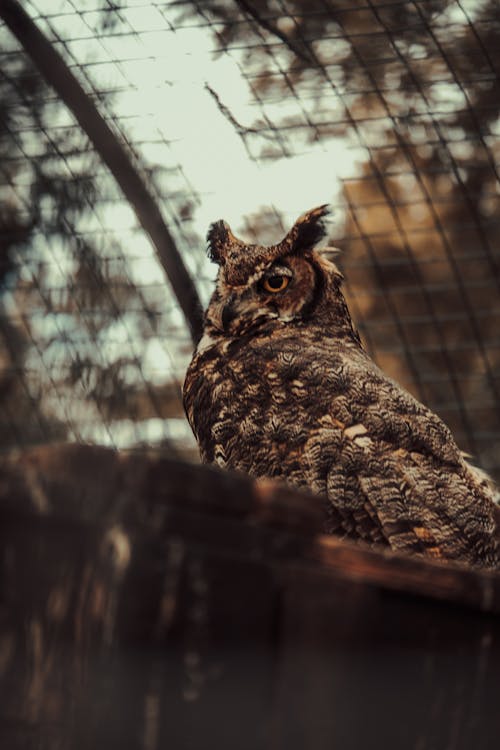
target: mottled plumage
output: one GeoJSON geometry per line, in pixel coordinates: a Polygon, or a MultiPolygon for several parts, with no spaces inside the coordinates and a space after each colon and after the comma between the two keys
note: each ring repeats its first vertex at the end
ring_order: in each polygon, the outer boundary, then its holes
{"type": "Polygon", "coordinates": [[[466,463],[449,430],[437,416],[384,374],[366,354],[352,322],[341,291],[342,277],[336,266],[312,248],[324,236],[323,219],[327,208],[323,206],[304,214],[280,243],[270,247],[248,245],[235,238],[224,221],[213,224],[208,233],[209,255],[220,267],[216,287],[206,313],[204,333],[188,370],[184,387],[185,408],[204,461],[260,477],[273,477],[321,495],[326,499],[326,530],[337,535],[445,559],[461,560],[477,566],[498,566],[496,531],[498,514],[489,480],[466,463]]]}

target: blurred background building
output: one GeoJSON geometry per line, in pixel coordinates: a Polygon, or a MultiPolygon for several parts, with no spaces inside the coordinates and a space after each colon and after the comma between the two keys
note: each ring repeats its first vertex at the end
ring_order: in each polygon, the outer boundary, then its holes
{"type": "Polygon", "coordinates": [[[497,0],[175,0],[4,0],[0,5],[0,438],[2,450],[60,439],[129,448],[150,447],[195,456],[194,444],[181,407],[181,384],[200,322],[190,281],[205,306],[216,270],[206,259],[204,238],[209,222],[224,217],[242,239],[277,241],[301,212],[320,203],[331,202],[330,244],[338,246],[349,304],[366,346],[380,366],[443,417],[460,443],[487,470],[500,477],[500,235],[500,7],[497,0]]]}

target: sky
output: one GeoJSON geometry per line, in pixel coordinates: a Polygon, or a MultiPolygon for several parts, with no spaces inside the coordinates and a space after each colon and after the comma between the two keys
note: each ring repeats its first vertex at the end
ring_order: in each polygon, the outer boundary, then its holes
{"type": "MultiPolygon", "coordinates": [[[[87,70],[97,88],[122,87],[121,91],[113,95],[113,113],[122,119],[121,126],[134,143],[143,142],[139,148],[142,158],[149,164],[180,164],[187,180],[201,197],[194,216],[196,228],[203,237],[210,222],[223,217],[234,227],[241,225],[244,216],[272,206],[290,221],[307,209],[331,200],[341,177],[352,174],[357,154],[341,140],[309,144],[302,153],[282,159],[259,161],[250,160],[244,144],[232,125],[221,113],[207,86],[214,90],[241,124],[251,127],[258,113],[247,84],[241,73],[241,54],[236,51],[220,56],[216,54],[212,29],[205,27],[186,27],[171,31],[168,22],[174,23],[175,7],[161,14],[154,4],[136,0],[127,0],[119,11],[126,23],[118,28],[125,33],[110,37],[95,34],[96,13],[91,10],[97,0],[83,0],[77,5],[80,10],[88,8],[88,13],[78,14],[69,0],[30,0],[26,7],[49,36],[55,31],[67,41],[68,50],[80,64],[89,63],[87,70]],[[41,16],[50,18],[49,25],[41,16]]],[[[297,103],[276,102],[273,109],[282,117],[296,112],[297,103]]]]}

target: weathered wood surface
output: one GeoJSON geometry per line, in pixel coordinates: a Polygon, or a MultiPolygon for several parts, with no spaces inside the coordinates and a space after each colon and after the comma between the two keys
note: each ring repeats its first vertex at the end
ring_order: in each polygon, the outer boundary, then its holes
{"type": "Polygon", "coordinates": [[[368,550],[322,536],[322,501],[271,485],[153,456],[123,454],[85,446],[47,446],[4,458],[0,466],[0,747],[9,750],[77,750],[90,748],[261,750],[392,748],[486,750],[500,744],[500,576],[368,550]]]}

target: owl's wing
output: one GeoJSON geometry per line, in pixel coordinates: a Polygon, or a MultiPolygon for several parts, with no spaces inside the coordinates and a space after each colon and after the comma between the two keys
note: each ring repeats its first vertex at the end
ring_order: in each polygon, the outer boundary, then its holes
{"type": "Polygon", "coordinates": [[[493,502],[486,489],[465,464],[449,430],[439,418],[386,376],[366,357],[356,364],[351,357],[344,367],[352,370],[348,376],[349,389],[332,400],[332,416],[341,423],[345,421],[336,461],[331,465],[327,479],[327,494],[332,503],[329,525],[332,531],[364,539],[371,543],[384,542],[394,549],[422,553],[440,558],[465,560],[474,564],[496,565],[497,561],[495,533],[497,516],[493,502]]]}
{"type": "Polygon", "coordinates": [[[388,545],[394,550],[423,554],[437,558],[462,560],[473,564],[498,566],[496,530],[500,519],[498,510],[470,477],[466,470],[456,471],[403,449],[372,451],[366,446],[360,450],[364,455],[355,457],[352,448],[346,445],[338,456],[338,462],[330,468],[327,478],[327,494],[331,504],[328,510],[327,531],[345,537],[363,540],[371,545],[388,545]]]}
{"type": "MultiPolygon", "coordinates": [[[[439,462],[453,466],[461,466],[463,462],[461,453],[450,430],[438,416],[380,370],[363,352],[359,351],[356,357],[350,357],[348,361],[344,360],[350,390],[344,397],[348,403],[349,420],[352,425],[359,424],[364,427],[368,436],[373,440],[381,441],[396,449],[402,449],[424,455],[439,462]]],[[[336,398],[332,407],[336,409],[336,398]]]]}
{"type": "Polygon", "coordinates": [[[437,558],[462,560],[475,564],[497,565],[497,556],[495,534],[496,523],[494,507],[469,481],[465,473],[449,471],[413,456],[399,456],[385,459],[387,464],[393,463],[394,476],[399,480],[399,486],[385,475],[359,476],[359,488],[366,501],[376,513],[388,542],[393,549],[424,553],[437,558]]]}

